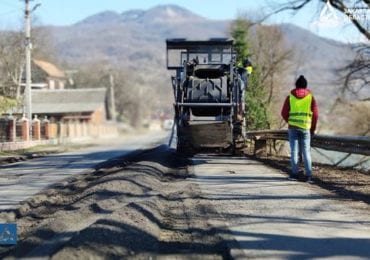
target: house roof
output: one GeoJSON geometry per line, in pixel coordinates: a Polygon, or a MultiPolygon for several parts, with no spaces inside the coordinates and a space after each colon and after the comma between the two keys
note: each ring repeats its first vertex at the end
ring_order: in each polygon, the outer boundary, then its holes
{"type": "Polygon", "coordinates": [[[74,89],[52,90],[32,90],[32,114],[54,114],[71,113],[92,112],[99,108],[105,104],[106,90],[105,88],[92,88],[88,89],[74,89]]]}
{"type": "Polygon", "coordinates": [[[61,78],[65,78],[66,76],[64,72],[58,68],[53,64],[46,61],[34,59],[33,58],[33,62],[40,68],[48,74],[49,76],[54,77],[61,78]]]}

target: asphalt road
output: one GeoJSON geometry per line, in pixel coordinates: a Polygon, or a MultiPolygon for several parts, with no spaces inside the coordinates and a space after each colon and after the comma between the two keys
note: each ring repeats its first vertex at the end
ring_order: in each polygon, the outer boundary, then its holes
{"type": "Polygon", "coordinates": [[[234,158],[215,156],[200,155],[193,158],[195,178],[191,181],[199,185],[204,197],[208,198],[223,220],[210,219],[210,225],[219,230],[227,228],[236,240],[238,245],[231,244],[231,255],[235,258],[243,259],[248,258],[301,259],[314,258],[356,259],[370,259],[370,212],[369,207],[366,203],[341,200],[333,194],[315,185],[302,182],[288,181],[286,175],[255,161],[244,158],[234,158]]]}
{"type": "MultiPolygon", "coordinates": [[[[85,180],[94,184],[76,194],[79,198],[69,202],[71,207],[50,209],[51,216],[41,204],[28,212],[40,221],[34,223],[32,218],[26,217],[16,220],[20,227],[27,229],[37,228],[40,232],[30,232],[31,236],[26,239],[22,246],[36,245],[29,253],[39,257],[55,254],[57,259],[71,259],[80,254],[84,256],[109,255],[112,250],[118,255],[137,253],[145,258],[159,254],[175,254],[186,259],[190,255],[209,255],[212,260],[230,254],[233,259],[261,258],[276,259],[370,259],[370,206],[365,203],[341,199],[333,193],[308,183],[288,181],[285,174],[248,158],[207,155],[197,155],[192,158],[192,165],[188,166],[192,177],[173,180],[162,178],[162,174],[177,175],[168,165],[176,165],[177,157],[166,149],[156,149],[142,158],[143,162],[131,168],[116,170],[112,174],[85,180]],[[221,254],[212,240],[201,240],[205,237],[209,239],[219,237],[228,245],[227,254],[221,254]],[[101,228],[101,223],[110,223],[114,229],[101,228]],[[61,246],[69,241],[75,246],[61,246]],[[152,248],[159,244],[159,252],[152,248]],[[112,234],[108,239],[104,234],[112,234]],[[51,238],[42,236],[51,234],[51,238]]],[[[0,167],[0,210],[14,208],[22,201],[52,184],[72,175],[87,171],[100,162],[138,150],[152,147],[168,140],[168,133],[161,132],[127,138],[111,140],[82,151],[56,155],[0,167]]],[[[40,197],[53,205],[64,205],[63,194],[56,193],[54,197],[40,197]]],[[[28,253],[19,249],[16,253],[28,253]]],[[[181,163],[175,167],[185,168],[181,163]]],[[[78,182],[71,186],[78,188],[78,182]]]]}
{"type": "Polygon", "coordinates": [[[167,140],[168,132],[157,131],[133,136],[122,136],[114,139],[96,140],[94,145],[88,148],[82,150],[47,156],[42,158],[0,166],[0,210],[14,209],[18,206],[20,202],[28,198],[44,189],[48,186],[70,176],[93,169],[95,165],[113,158],[126,155],[134,151],[151,147],[159,143],[163,143],[166,138],[167,140]]]}

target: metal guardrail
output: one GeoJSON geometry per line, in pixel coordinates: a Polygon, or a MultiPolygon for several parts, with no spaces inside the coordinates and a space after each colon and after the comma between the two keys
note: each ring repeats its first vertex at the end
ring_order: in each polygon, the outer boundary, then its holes
{"type": "MultiPolygon", "coordinates": [[[[318,135],[314,135],[312,139],[311,146],[327,150],[349,153],[365,155],[370,156],[370,137],[358,136],[340,136],[318,135]]],[[[288,140],[288,130],[262,130],[260,131],[250,131],[246,133],[247,139],[261,140],[265,140],[269,139],[274,140],[288,140]]]]}

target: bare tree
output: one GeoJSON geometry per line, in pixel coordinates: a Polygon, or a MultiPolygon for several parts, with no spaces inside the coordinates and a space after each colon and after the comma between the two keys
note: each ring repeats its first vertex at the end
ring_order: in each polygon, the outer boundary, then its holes
{"type": "Polygon", "coordinates": [[[143,119],[150,117],[156,102],[159,98],[159,94],[146,81],[145,77],[135,71],[125,68],[126,69],[120,68],[111,69],[115,67],[106,62],[102,61],[97,63],[81,66],[74,78],[75,83],[74,87],[79,88],[109,87],[109,76],[111,73],[114,77],[115,91],[115,106],[119,116],[119,120],[127,122],[133,126],[138,127],[142,126],[143,119]]]}
{"type": "MultiPolygon", "coordinates": [[[[25,55],[24,32],[18,32],[10,31],[0,33],[0,95],[6,96],[6,97],[19,99],[22,93],[20,85],[21,86],[25,62],[25,55]]],[[[57,61],[51,38],[49,32],[45,29],[39,28],[35,28],[32,35],[33,49],[33,57],[44,59],[53,62],[57,61]]]]}
{"type": "Polygon", "coordinates": [[[369,102],[361,103],[357,105],[352,102],[348,102],[347,99],[360,101],[370,101],[370,93],[369,89],[370,77],[370,19],[369,15],[370,11],[370,0],[295,0],[293,1],[287,1],[280,6],[273,14],[289,10],[297,12],[310,3],[318,3],[330,5],[341,13],[348,17],[351,23],[367,41],[365,42],[351,45],[357,54],[354,60],[346,66],[338,71],[339,82],[342,82],[340,92],[341,94],[336,101],[331,111],[335,110],[338,114],[344,105],[346,108],[343,114],[347,118],[343,125],[347,132],[353,134],[369,135],[368,116],[369,106],[369,102]],[[368,126],[360,127],[363,121],[368,126]]]}
{"type": "Polygon", "coordinates": [[[279,28],[275,26],[258,26],[256,30],[256,36],[252,40],[253,57],[254,57],[256,63],[261,67],[262,79],[262,83],[267,87],[268,91],[267,103],[270,105],[273,100],[274,95],[284,78],[284,72],[288,70],[288,65],[287,61],[292,59],[293,53],[292,49],[287,49],[283,35],[279,28]]]}
{"type": "MultiPolygon", "coordinates": [[[[263,87],[266,94],[264,102],[266,107],[271,111],[280,110],[282,100],[278,100],[281,95],[276,95],[286,83],[286,73],[289,69],[290,63],[294,55],[294,51],[288,48],[284,38],[283,34],[277,26],[256,25],[250,38],[252,62],[259,67],[260,77],[260,86],[263,87]]],[[[275,125],[279,122],[280,116],[276,117],[276,113],[271,113],[270,126],[275,125]]]]}
{"type": "Polygon", "coordinates": [[[0,95],[12,98],[20,98],[20,84],[22,76],[23,69],[25,62],[24,56],[23,39],[22,35],[18,33],[9,32],[1,34],[0,39],[0,95]]]}
{"type": "Polygon", "coordinates": [[[147,83],[144,76],[134,72],[126,69],[126,70],[115,73],[116,99],[116,107],[118,112],[121,116],[121,119],[129,122],[132,126],[137,127],[141,127],[145,119],[150,119],[152,111],[156,105],[156,102],[159,98],[159,94],[153,89],[151,85],[147,83]]]}
{"type": "MultiPolygon", "coordinates": [[[[370,40],[370,17],[365,16],[370,13],[370,0],[294,0],[292,1],[287,1],[271,14],[270,15],[289,10],[297,12],[310,3],[315,3],[329,4],[338,11],[347,16],[355,28],[368,40],[370,40]]],[[[370,98],[370,93],[366,93],[368,97],[363,97],[365,87],[369,87],[370,75],[370,47],[369,42],[365,43],[359,44],[353,46],[357,53],[357,57],[347,66],[339,71],[340,77],[343,82],[341,90],[342,96],[348,95],[357,96],[359,100],[365,100],[370,98]]]]}
{"type": "Polygon", "coordinates": [[[342,79],[345,81],[341,90],[343,96],[349,94],[357,98],[358,100],[363,101],[370,100],[369,84],[370,82],[370,45],[366,44],[361,44],[355,47],[357,54],[354,60],[348,65],[344,68],[338,72],[342,75],[342,79]]]}
{"type": "Polygon", "coordinates": [[[319,3],[326,4],[329,2],[335,9],[349,17],[349,18],[353,25],[357,28],[359,32],[363,35],[370,41],[369,21],[360,16],[353,13],[352,10],[355,9],[370,9],[370,0],[293,0],[291,1],[287,1],[281,5],[278,9],[273,12],[273,14],[289,10],[298,11],[300,10],[310,3],[316,2],[319,3]]]}
{"type": "Polygon", "coordinates": [[[370,124],[369,126],[370,118],[370,102],[349,102],[342,106],[338,106],[336,110],[336,114],[340,114],[344,116],[338,119],[337,117],[333,116],[332,120],[338,120],[336,125],[341,124],[339,125],[343,126],[338,129],[332,129],[339,134],[346,134],[350,133],[354,135],[366,136],[370,136],[370,124]],[[339,119],[342,122],[338,122],[339,119]]]}

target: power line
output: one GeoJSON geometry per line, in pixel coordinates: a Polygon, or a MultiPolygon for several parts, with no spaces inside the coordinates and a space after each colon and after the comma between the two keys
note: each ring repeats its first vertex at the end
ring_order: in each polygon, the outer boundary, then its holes
{"type": "Polygon", "coordinates": [[[0,16],[3,16],[11,14],[18,12],[20,11],[18,10],[11,10],[13,11],[3,12],[5,13],[0,13],[0,16]]]}
{"type": "Polygon", "coordinates": [[[15,7],[20,9],[23,8],[19,5],[13,4],[15,3],[4,0],[0,0],[0,4],[1,3],[8,6],[15,7]]]}
{"type": "Polygon", "coordinates": [[[0,13],[0,16],[3,16],[12,14],[20,12],[24,11],[23,10],[23,8],[19,5],[15,5],[14,3],[3,0],[0,0],[0,5],[5,5],[9,7],[12,7],[7,11],[3,11],[5,12],[0,13]]]}

